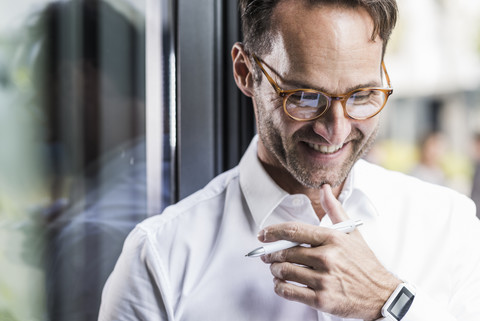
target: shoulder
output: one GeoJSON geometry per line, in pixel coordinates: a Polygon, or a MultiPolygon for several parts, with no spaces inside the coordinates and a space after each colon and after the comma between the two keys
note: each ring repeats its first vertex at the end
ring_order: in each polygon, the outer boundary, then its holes
{"type": "Polygon", "coordinates": [[[163,213],[151,217],[138,224],[136,228],[136,233],[151,235],[171,235],[180,230],[186,230],[190,228],[195,228],[195,224],[200,224],[204,229],[207,224],[215,224],[221,216],[227,191],[238,186],[238,168],[236,167],[221,174],[208,183],[205,187],[182,200],[177,203],[166,208],[163,213]]]}
{"type": "Polygon", "coordinates": [[[225,203],[230,190],[238,188],[238,173],[236,167],[216,177],[202,189],[174,205],[170,206],[161,214],[149,218],[138,224],[125,241],[121,257],[128,261],[130,265],[139,264],[149,269],[153,269],[159,278],[167,280],[174,280],[172,286],[175,287],[181,285],[176,280],[181,280],[185,274],[191,273],[196,277],[199,272],[198,267],[207,262],[210,251],[214,246],[218,231],[222,226],[225,203]],[[192,260],[196,263],[192,265],[188,263],[192,260]]]}
{"type": "Polygon", "coordinates": [[[412,209],[417,209],[415,212],[428,209],[429,213],[437,212],[436,215],[447,214],[451,214],[456,211],[467,212],[471,216],[475,211],[475,207],[470,198],[458,192],[446,187],[426,182],[419,179],[400,172],[389,170],[362,160],[355,165],[354,171],[354,175],[355,184],[371,198],[374,203],[379,204],[384,208],[412,209]]]}

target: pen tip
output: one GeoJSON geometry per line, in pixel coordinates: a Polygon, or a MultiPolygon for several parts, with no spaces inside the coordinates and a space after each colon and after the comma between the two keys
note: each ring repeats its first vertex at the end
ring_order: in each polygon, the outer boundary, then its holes
{"type": "Polygon", "coordinates": [[[257,257],[265,254],[265,250],[261,247],[262,248],[258,248],[252,251],[245,255],[247,257],[257,257]]]}

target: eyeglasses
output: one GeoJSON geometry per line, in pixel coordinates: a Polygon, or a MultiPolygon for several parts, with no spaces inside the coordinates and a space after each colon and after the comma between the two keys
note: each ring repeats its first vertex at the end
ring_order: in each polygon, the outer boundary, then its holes
{"type": "Polygon", "coordinates": [[[282,90],[264,68],[261,62],[254,53],[252,56],[278,95],[283,98],[283,105],[285,113],[291,118],[297,121],[310,121],[321,117],[329,108],[334,100],[340,101],[343,107],[344,111],[350,118],[358,120],[364,120],[375,116],[383,109],[389,97],[393,92],[393,88],[391,88],[390,81],[384,62],[382,60],[382,66],[387,82],[388,88],[379,88],[373,87],[356,89],[340,96],[335,96],[319,91],[311,89],[304,89],[282,90]]]}

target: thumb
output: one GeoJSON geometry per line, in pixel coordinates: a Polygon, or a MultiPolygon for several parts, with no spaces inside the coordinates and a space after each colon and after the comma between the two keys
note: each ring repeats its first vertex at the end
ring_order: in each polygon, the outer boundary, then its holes
{"type": "Polygon", "coordinates": [[[349,220],[349,218],[347,214],[344,210],[340,202],[336,198],[333,194],[330,184],[323,184],[320,190],[321,195],[320,196],[320,202],[322,207],[330,218],[333,224],[334,224],[349,220]]]}

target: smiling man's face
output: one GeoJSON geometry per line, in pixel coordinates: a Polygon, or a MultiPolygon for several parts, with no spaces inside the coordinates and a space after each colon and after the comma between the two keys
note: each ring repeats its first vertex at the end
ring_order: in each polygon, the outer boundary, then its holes
{"type": "MultiPolygon", "coordinates": [[[[382,86],[381,64],[382,56],[382,40],[378,37],[372,42],[373,22],[366,10],[358,8],[354,9],[329,6],[298,6],[298,1],[288,0],[280,3],[275,9],[272,23],[272,50],[267,54],[260,57],[266,69],[282,89],[313,88],[337,96],[343,95],[353,89],[361,87],[382,86]]],[[[325,182],[336,188],[342,184],[354,163],[366,152],[374,140],[378,127],[378,116],[365,120],[355,120],[348,117],[339,101],[333,101],[329,110],[320,118],[312,121],[300,122],[291,119],[283,111],[282,98],[278,96],[264,77],[261,82],[255,85],[253,98],[260,141],[257,155],[280,186],[290,192],[295,185],[313,188],[318,188],[325,182]]]]}

